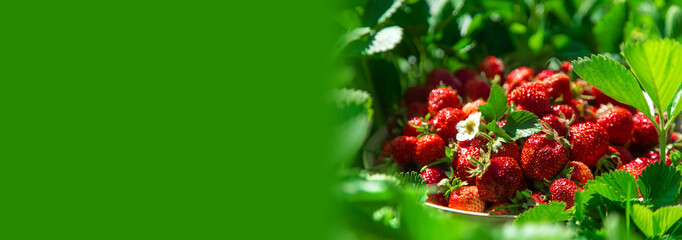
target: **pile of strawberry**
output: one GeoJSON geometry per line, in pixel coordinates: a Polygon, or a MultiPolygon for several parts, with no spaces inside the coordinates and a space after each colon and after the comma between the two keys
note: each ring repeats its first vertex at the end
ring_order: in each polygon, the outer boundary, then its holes
{"type": "MultiPolygon", "coordinates": [[[[499,214],[517,214],[538,204],[546,204],[551,201],[565,202],[568,208],[573,207],[575,191],[579,190],[590,180],[603,173],[620,169],[627,171],[638,177],[644,168],[661,158],[655,148],[660,138],[652,122],[642,113],[609,97],[580,79],[572,81],[570,77],[571,65],[564,61],[559,71],[543,70],[536,75],[534,70],[527,67],[516,68],[505,75],[504,63],[496,57],[486,57],[478,67],[478,72],[471,69],[459,69],[452,74],[444,69],[435,69],[429,74],[425,83],[409,87],[404,93],[401,118],[405,124],[393,126],[395,138],[383,144],[380,160],[398,164],[403,171],[418,171],[431,190],[427,202],[461,210],[499,214]],[[527,121],[528,115],[537,117],[536,121],[527,121]],[[490,112],[498,112],[491,120],[490,112]],[[489,122],[481,117],[483,111],[489,122]],[[516,125],[504,129],[505,124],[516,125]]],[[[678,132],[669,135],[673,143],[680,139],[678,132]]],[[[668,155],[665,163],[671,164],[668,155]]]]}

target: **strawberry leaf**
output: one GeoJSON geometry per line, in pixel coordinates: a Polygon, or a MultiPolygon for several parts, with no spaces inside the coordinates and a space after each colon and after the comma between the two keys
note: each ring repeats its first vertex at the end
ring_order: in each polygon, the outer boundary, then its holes
{"type": "Polygon", "coordinates": [[[496,134],[496,136],[500,137],[506,140],[513,141],[512,137],[507,134],[507,132],[500,127],[496,121],[492,121],[486,125],[480,125],[483,127],[489,131],[490,131],[496,134]]]}
{"type": "Polygon", "coordinates": [[[497,121],[507,112],[509,108],[507,105],[507,99],[503,89],[498,85],[494,85],[491,89],[489,97],[486,104],[480,106],[479,110],[484,118],[488,122],[497,121]]]}
{"type": "Polygon", "coordinates": [[[663,235],[682,218],[682,206],[678,205],[665,207],[659,209],[654,212],[643,205],[635,204],[632,208],[633,211],[632,216],[633,221],[646,237],[650,238],[654,236],[661,236],[663,235]]]}
{"type": "Polygon", "coordinates": [[[674,40],[667,39],[663,40],[627,43],[623,46],[622,51],[632,71],[635,75],[644,89],[658,109],[664,109],[669,106],[681,84],[680,77],[682,74],[682,46],[674,40]]]}
{"type": "Polygon", "coordinates": [[[600,90],[605,94],[620,102],[633,106],[652,118],[651,111],[637,80],[624,66],[614,60],[603,55],[593,55],[589,58],[580,58],[572,62],[573,69],[580,77],[600,90]]]}
{"type": "Polygon", "coordinates": [[[571,215],[570,211],[564,211],[566,204],[563,202],[554,201],[556,202],[550,202],[550,204],[541,204],[534,207],[526,211],[518,216],[514,223],[515,224],[522,225],[528,223],[540,223],[555,222],[566,221],[570,219],[571,215]]]}
{"type": "Polygon", "coordinates": [[[528,137],[540,131],[541,129],[541,123],[539,119],[535,114],[525,111],[515,111],[510,113],[506,123],[502,128],[513,140],[517,140],[521,138],[528,137]]]}
{"type": "Polygon", "coordinates": [[[398,26],[392,26],[381,29],[377,32],[373,37],[370,43],[363,53],[366,55],[371,55],[391,50],[402,40],[403,33],[403,29],[398,26]]]}
{"type": "Polygon", "coordinates": [[[675,204],[680,194],[680,190],[682,179],[682,177],[678,171],[672,166],[667,166],[663,161],[656,161],[645,168],[638,180],[639,188],[645,204],[652,204],[654,208],[675,204]]]}
{"type": "Polygon", "coordinates": [[[633,175],[626,171],[618,170],[604,174],[603,174],[593,180],[588,181],[585,188],[595,192],[611,201],[620,202],[624,202],[628,199],[637,198],[638,194],[636,181],[633,175]]]}

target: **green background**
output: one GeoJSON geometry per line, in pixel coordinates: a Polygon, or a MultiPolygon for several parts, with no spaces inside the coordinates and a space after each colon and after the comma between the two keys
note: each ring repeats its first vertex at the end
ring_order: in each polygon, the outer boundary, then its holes
{"type": "Polygon", "coordinates": [[[171,2],[163,1],[127,2],[45,1],[16,5],[5,3],[1,8],[3,41],[1,55],[4,59],[0,72],[3,119],[0,175],[2,179],[1,239],[228,239],[297,236],[318,238],[327,233],[329,205],[328,173],[332,171],[326,163],[327,121],[331,114],[323,104],[331,59],[326,55],[332,43],[327,23],[330,6],[322,1],[215,2],[211,1],[171,2]]]}

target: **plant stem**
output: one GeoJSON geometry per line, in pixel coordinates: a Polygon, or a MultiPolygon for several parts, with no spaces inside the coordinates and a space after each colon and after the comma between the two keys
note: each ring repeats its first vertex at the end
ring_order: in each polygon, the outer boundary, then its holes
{"type": "MultiPolygon", "coordinates": [[[[659,110],[659,119],[660,123],[658,128],[659,132],[659,143],[660,147],[659,152],[659,161],[665,162],[666,152],[666,141],[667,131],[670,126],[670,124],[664,124],[662,123],[666,123],[662,111],[659,110]]],[[[655,116],[654,119],[655,121],[655,116]]]]}

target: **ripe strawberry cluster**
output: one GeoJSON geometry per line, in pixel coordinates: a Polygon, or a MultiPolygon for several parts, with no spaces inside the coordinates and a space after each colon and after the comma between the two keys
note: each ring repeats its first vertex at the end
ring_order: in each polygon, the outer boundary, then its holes
{"type": "MultiPolygon", "coordinates": [[[[619,169],[627,171],[638,177],[644,168],[661,157],[652,148],[658,144],[659,136],[652,122],[642,113],[609,97],[580,79],[572,81],[569,75],[572,68],[568,62],[563,62],[559,71],[543,70],[538,73],[527,67],[516,68],[506,74],[504,63],[499,58],[489,57],[483,60],[476,71],[466,68],[451,73],[447,70],[438,68],[429,73],[425,83],[409,87],[403,94],[404,122],[401,133],[383,145],[380,159],[389,158],[407,171],[414,170],[420,171],[425,183],[439,189],[429,193],[428,202],[461,210],[499,214],[516,214],[536,204],[545,204],[551,201],[563,201],[569,209],[574,203],[574,194],[596,175],[619,169]],[[540,119],[543,130],[514,141],[497,141],[494,132],[478,131],[479,124],[487,124],[480,116],[479,107],[486,105],[493,84],[501,85],[512,111],[529,111],[540,119]],[[633,159],[633,154],[641,157],[633,159]]],[[[680,140],[678,132],[669,135],[673,142],[680,140]]],[[[497,125],[504,126],[509,119],[503,119],[497,125]]],[[[665,163],[671,164],[668,155],[665,163]]]]}

